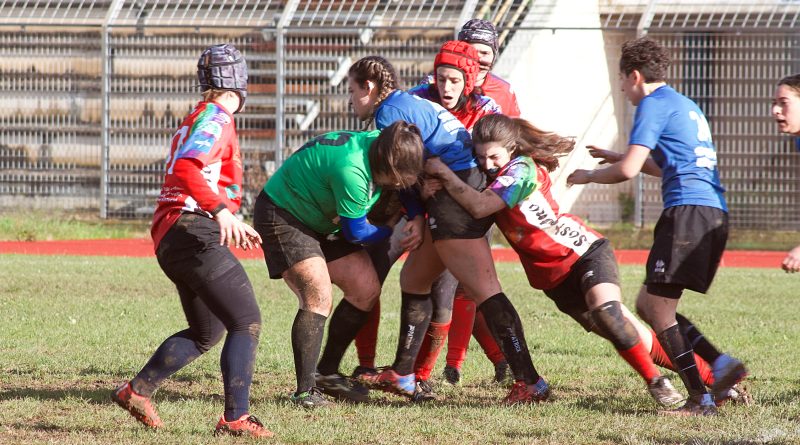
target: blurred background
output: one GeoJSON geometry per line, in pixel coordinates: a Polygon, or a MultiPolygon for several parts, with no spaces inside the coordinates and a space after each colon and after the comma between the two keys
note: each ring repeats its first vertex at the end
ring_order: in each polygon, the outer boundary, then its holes
{"type": "MultiPolygon", "coordinates": [[[[769,110],[776,81],[800,70],[800,0],[726,1],[663,0],[490,0],[486,1],[374,0],[193,1],[173,0],[0,1],[0,211],[92,212],[103,218],[149,220],[160,188],[165,155],[176,127],[199,99],[195,68],[200,51],[213,43],[232,42],[247,58],[250,76],[247,108],[236,118],[245,163],[245,213],[249,212],[258,190],[287,156],[311,137],[326,131],[363,128],[349,112],[346,77],[348,67],[364,55],[381,54],[398,68],[404,89],[416,85],[432,68],[440,43],[454,38],[463,23],[474,17],[490,20],[498,27],[502,46],[493,72],[512,83],[524,117],[539,127],[577,138],[576,150],[562,162],[561,173],[594,165],[584,147],[589,143],[624,152],[634,110],[619,91],[617,74],[620,44],[645,33],[668,47],[674,60],[667,79],[678,90],[696,101],[709,117],[734,229],[797,230],[800,226],[800,157],[797,140],[778,134],[769,110]]],[[[597,225],[625,222],[638,226],[654,223],[661,210],[659,178],[643,178],[612,186],[565,187],[566,174],[556,174],[556,196],[567,209],[597,225]]]]}

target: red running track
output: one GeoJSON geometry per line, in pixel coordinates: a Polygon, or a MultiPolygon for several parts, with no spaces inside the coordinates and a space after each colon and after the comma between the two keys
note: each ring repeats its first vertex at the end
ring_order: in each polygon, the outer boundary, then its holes
{"type": "MultiPolygon", "coordinates": [[[[92,256],[154,257],[152,242],[148,239],[105,239],[99,240],[22,242],[0,242],[0,254],[55,255],[92,256]]],[[[787,252],[779,251],[726,251],[723,257],[721,266],[726,267],[779,268],[787,252]]],[[[619,264],[644,264],[647,258],[648,250],[615,250],[619,264]]],[[[518,258],[515,252],[509,248],[493,249],[493,256],[497,262],[517,262],[518,258]]],[[[242,251],[238,249],[233,249],[237,257],[241,259],[263,259],[260,250],[242,251]]]]}

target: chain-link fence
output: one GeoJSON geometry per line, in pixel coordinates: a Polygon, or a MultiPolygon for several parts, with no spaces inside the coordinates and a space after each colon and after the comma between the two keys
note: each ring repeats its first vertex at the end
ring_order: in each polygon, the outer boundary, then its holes
{"type": "MultiPolygon", "coordinates": [[[[0,2],[0,208],[93,209],[108,217],[149,218],[163,177],[163,159],[176,126],[198,100],[194,68],[201,50],[212,43],[233,42],[247,58],[250,75],[247,109],[236,118],[245,164],[245,199],[252,199],[279,162],[311,136],[330,130],[361,128],[348,110],[346,70],[353,61],[368,54],[381,54],[396,65],[406,87],[412,86],[430,70],[437,48],[466,20],[476,15],[496,22],[505,44],[522,29],[547,28],[556,34],[575,25],[527,23],[525,17],[543,16],[560,2],[516,0],[490,1],[283,1],[113,1],[35,1],[0,2]]],[[[644,30],[671,49],[674,60],[669,82],[697,102],[708,116],[719,154],[719,163],[735,227],[799,228],[800,204],[798,196],[798,152],[795,140],[777,134],[768,107],[776,80],[787,74],[800,71],[798,1],[789,0],[757,1],[753,3],[602,0],[594,29],[603,33],[609,61],[616,61],[621,43],[644,30]]],[[[644,179],[640,194],[634,184],[587,187],[573,210],[596,224],[635,218],[638,207],[645,223],[654,222],[660,212],[660,188],[656,179],[644,179]]],[[[622,151],[633,110],[628,106],[616,148],[622,151]]],[[[619,107],[627,106],[615,84],[610,99],[619,107]]],[[[608,63],[609,78],[616,79],[615,62],[608,63]]],[[[515,60],[543,70],[535,61],[515,60]]]]}

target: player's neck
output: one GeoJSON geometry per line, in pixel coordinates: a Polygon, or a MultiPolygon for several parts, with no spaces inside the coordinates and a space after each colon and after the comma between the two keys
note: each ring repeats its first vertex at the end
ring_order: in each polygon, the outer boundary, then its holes
{"type": "Polygon", "coordinates": [[[642,86],[643,92],[645,97],[649,95],[659,88],[666,85],[666,82],[655,82],[651,83],[646,83],[642,84],[642,86]]]}

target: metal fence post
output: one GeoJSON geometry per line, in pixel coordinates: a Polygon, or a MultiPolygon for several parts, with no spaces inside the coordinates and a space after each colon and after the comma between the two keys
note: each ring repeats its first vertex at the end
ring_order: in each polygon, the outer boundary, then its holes
{"type": "Polygon", "coordinates": [[[101,46],[102,68],[102,84],[101,155],[100,176],[101,174],[100,195],[100,217],[105,220],[108,216],[109,175],[110,161],[110,106],[111,82],[110,78],[112,69],[111,65],[112,61],[110,51],[110,32],[109,28],[119,12],[122,6],[123,0],[114,0],[110,6],[102,27],[102,42],[101,46]]]}
{"type": "Polygon", "coordinates": [[[299,4],[299,0],[290,0],[282,12],[277,25],[276,34],[276,112],[275,135],[276,139],[274,160],[276,170],[282,165],[285,136],[285,73],[286,69],[285,58],[285,27],[290,24],[292,18],[299,4]]]}
{"type": "MultiPolygon", "coordinates": [[[[644,224],[644,173],[640,173],[635,177],[634,190],[634,223],[635,227],[642,228],[644,224]]],[[[659,0],[650,0],[637,25],[637,38],[645,36],[649,27],[652,22],[655,12],[656,5],[659,0]]],[[[626,103],[626,106],[631,106],[626,103]]]]}

